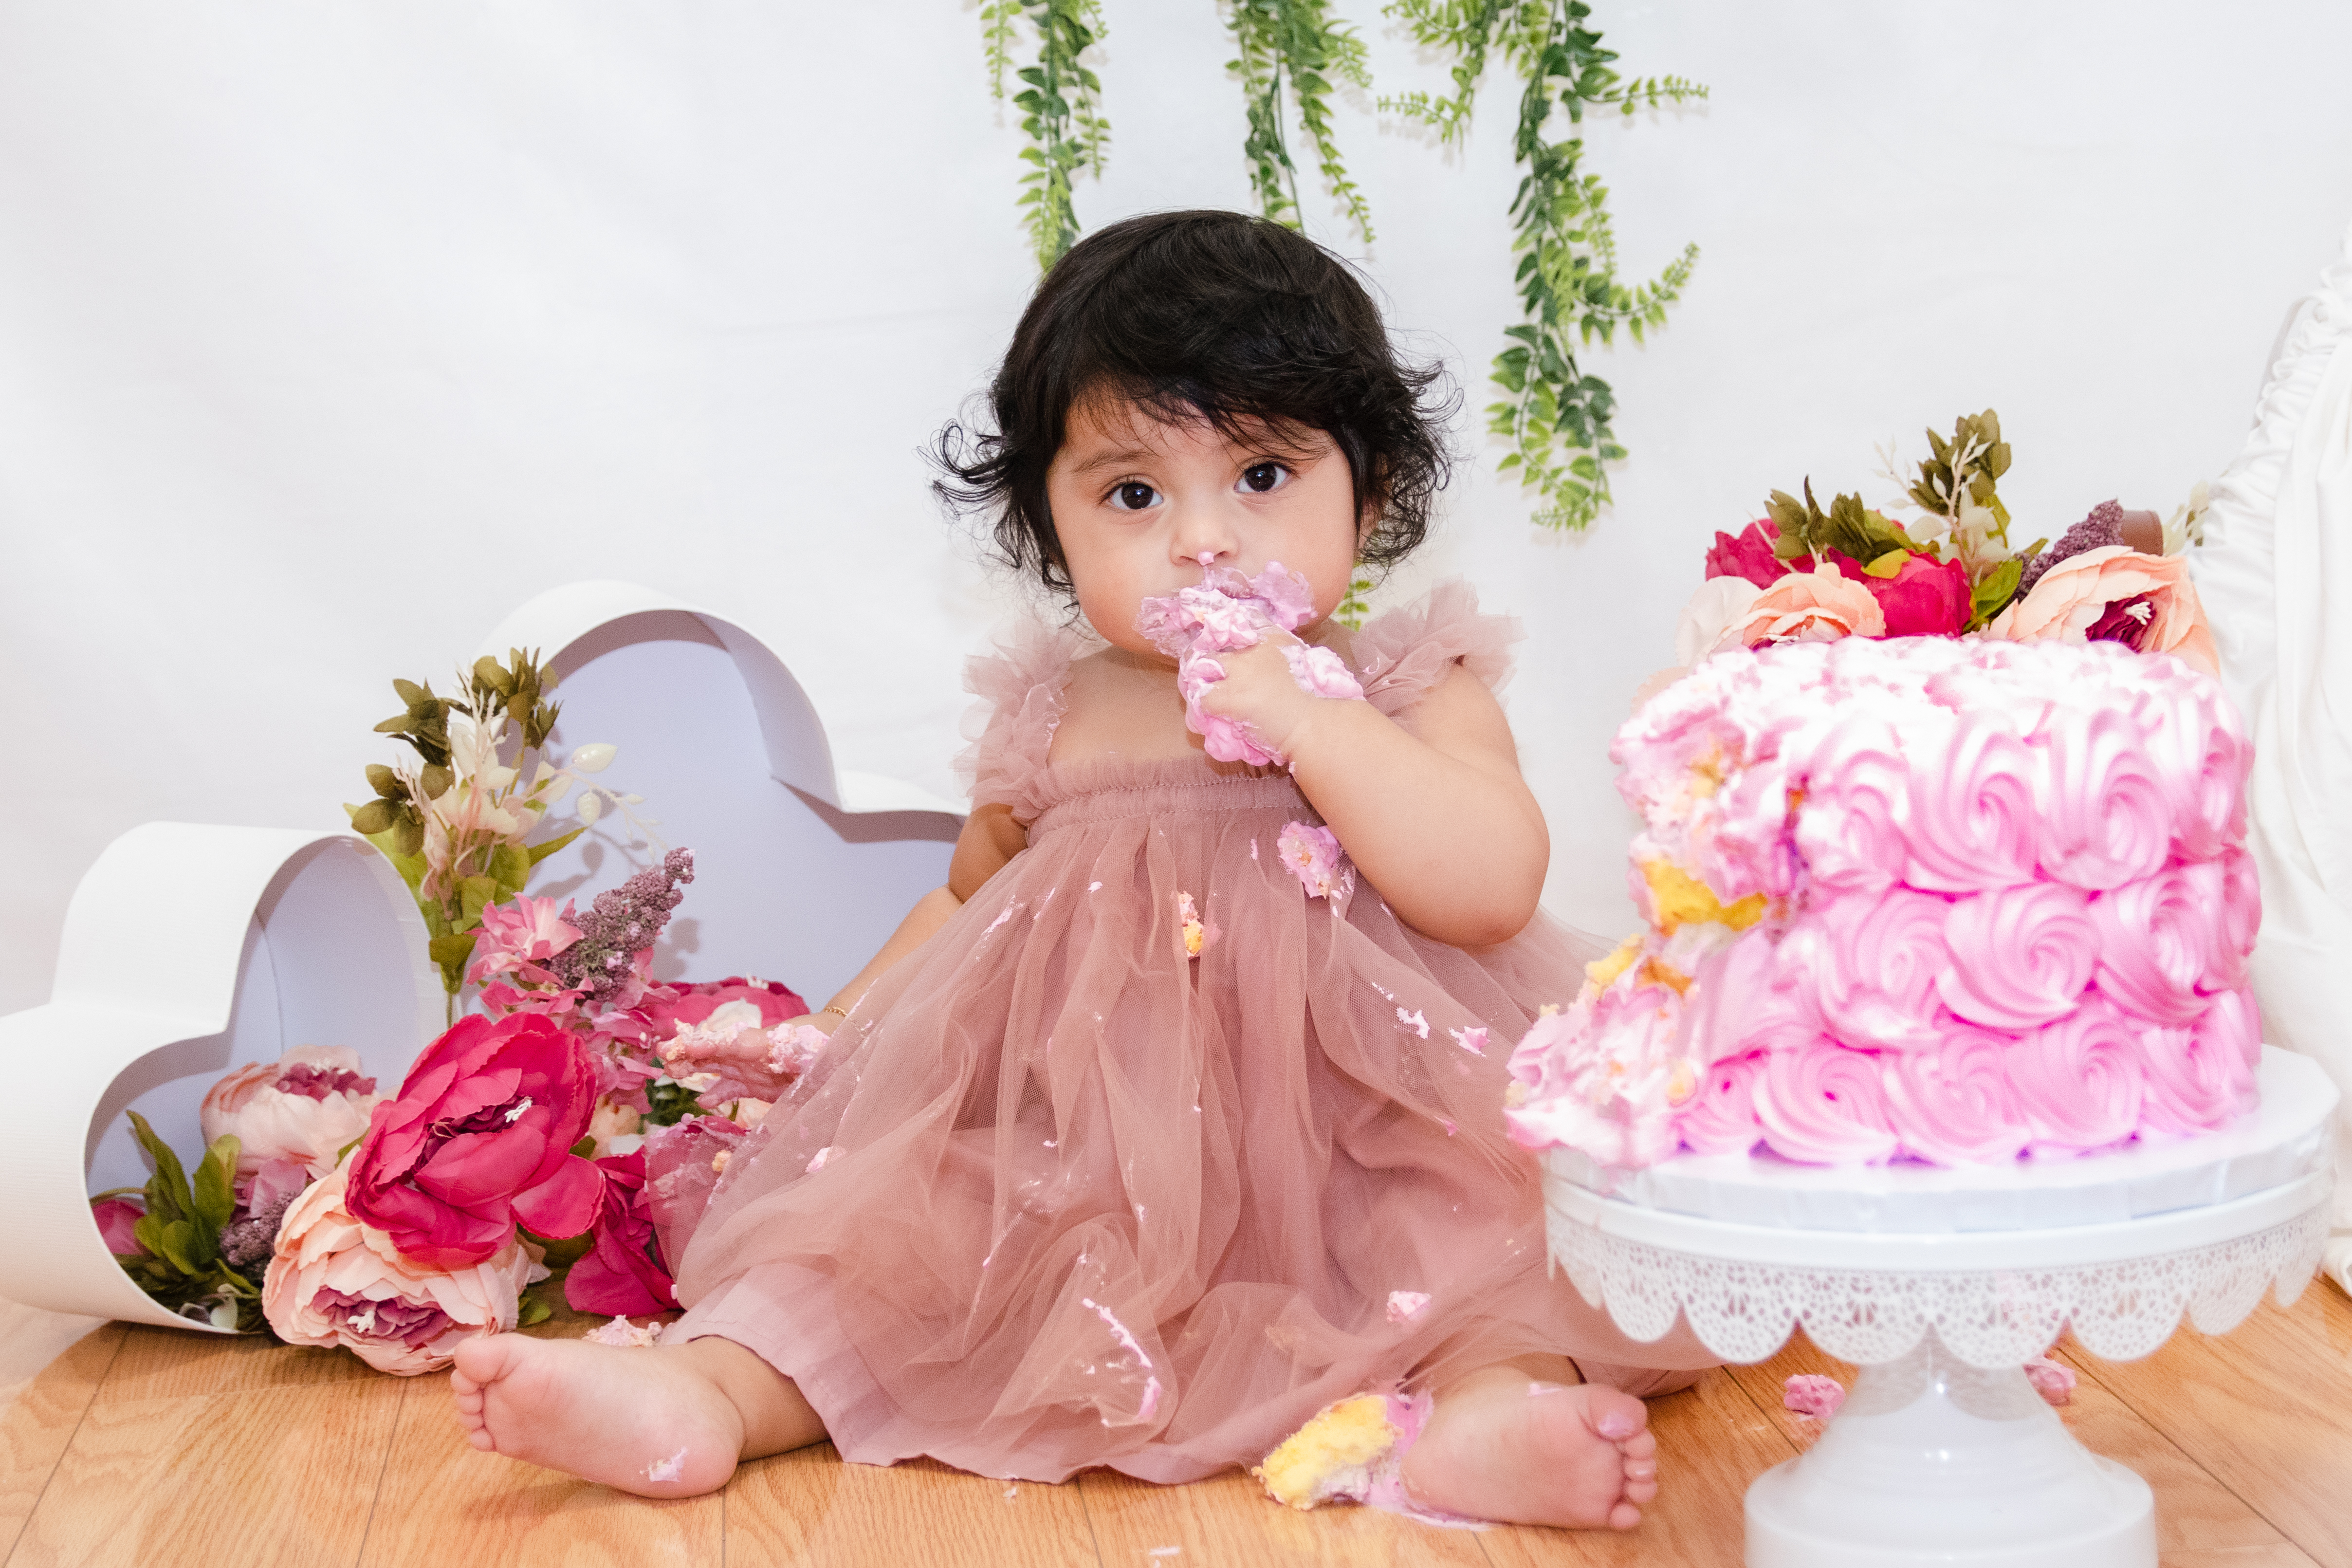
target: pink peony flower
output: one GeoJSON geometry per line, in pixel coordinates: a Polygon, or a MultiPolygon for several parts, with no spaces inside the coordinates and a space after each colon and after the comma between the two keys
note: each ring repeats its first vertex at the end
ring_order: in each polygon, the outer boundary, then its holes
{"type": "Polygon", "coordinates": [[[1788,1378],[1784,1385],[1784,1407],[1801,1415],[1822,1419],[1834,1415],[1846,1399],[1846,1390],[1837,1379],[1822,1374],[1797,1374],[1788,1378]]]}
{"type": "Polygon", "coordinates": [[[508,903],[484,906],[473,956],[473,974],[508,973],[526,964],[538,965],[570,947],[583,933],[570,922],[573,906],[565,902],[560,912],[555,899],[521,896],[508,903]]]}
{"type": "Polygon", "coordinates": [[[537,1013],[520,1013],[495,1021],[477,1016],[465,1017],[425,1049],[394,1099],[380,1105],[349,1167],[348,1205],[358,1219],[386,1233],[404,1256],[421,1266],[455,1268],[504,1254],[519,1221],[541,1237],[568,1237],[587,1230],[598,1214],[604,1177],[594,1165],[569,1152],[589,1127],[596,1098],[595,1068],[574,1036],[537,1013]]]}
{"type": "Polygon", "coordinates": [[[1810,573],[1815,568],[1811,555],[1801,555],[1785,562],[1776,558],[1772,551],[1780,534],[1776,525],[1769,517],[1753,521],[1738,537],[1718,531],[1706,557],[1706,576],[1710,579],[1730,577],[1744,579],[1759,588],[1769,588],[1780,578],[1793,573],[1810,573]]]}
{"type": "Polygon", "coordinates": [[[218,1080],[205,1095],[200,1110],[201,1134],[207,1145],[224,1134],[239,1139],[238,1176],[249,1180],[268,1161],[296,1160],[315,1178],[334,1169],[343,1149],[366,1131],[371,1110],[382,1100],[374,1079],[361,1076],[358,1053],[348,1047],[301,1046],[290,1049],[276,1061],[240,1068],[218,1080]]]}
{"type": "Polygon", "coordinates": [[[1984,631],[1989,639],[2027,642],[2052,639],[2087,641],[2095,628],[2138,651],[2171,653],[2208,674],[2218,674],[2218,655],[2184,557],[2147,555],[2119,545],[2091,549],[2052,566],[2029,592],[2005,608],[1984,631]],[[2113,606],[2142,599],[2147,613],[2144,622],[2134,614],[2124,618],[2139,626],[2136,634],[2125,635],[2110,614],[2113,606]]]}
{"type": "Polygon", "coordinates": [[[653,1225],[645,1206],[646,1158],[643,1151],[595,1162],[604,1176],[604,1200],[594,1227],[593,1248],[572,1266],[564,1286],[565,1300],[576,1310],[625,1317],[668,1310],[677,1306],[671,1276],[657,1253],[653,1225]]]}
{"type": "Polygon", "coordinates": [[[278,1335],[291,1344],[347,1347],[377,1370],[406,1377],[448,1366],[458,1343],[468,1338],[511,1330],[518,1320],[520,1291],[546,1275],[538,1248],[510,1234],[504,1246],[476,1264],[443,1271],[403,1256],[386,1235],[359,1222],[346,1206],[346,1171],[336,1171],[314,1184],[287,1210],[262,1286],[263,1314],[278,1335]]]}
{"type": "Polygon", "coordinates": [[[1309,897],[1342,901],[1353,886],[1353,870],[1334,834],[1327,828],[1296,821],[1286,824],[1277,840],[1277,853],[1282,864],[1297,879],[1309,897]]]}
{"type": "Polygon", "coordinates": [[[92,1204],[92,1216],[110,1252],[118,1257],[135,1257],[144,1252],[135,1236],[136,1224],[144,1215],[143,1204],[133,1198],[119,1195],[92,1204]]]}
{"type": "Polygon", "coordinates": [[[1885,637],[1958,636],[1968,624],[1972,609],[1971,588],[1965,564],[1958,559],[1939,563],[1931,555],[1917,552],[1906,559],[1895,577],[1870,576],[1860,563],[1841,554],[1832,557],[1845,577],[1861,584],[1876,600],[1885,621],[1885,637]]]}
{"type": "Polygon", "coordinates": [[[1727,629],[1717,647],[1752,647],[1768,642],[1834,640],[1849,636],[1877,637],[1885,634],[1885,618],[1872,593],[1843,575],[1832,563],[1822,563],[1811,573],[1793,573],[1780,579],[1758,595],[1743,616],[1727,629]]]}

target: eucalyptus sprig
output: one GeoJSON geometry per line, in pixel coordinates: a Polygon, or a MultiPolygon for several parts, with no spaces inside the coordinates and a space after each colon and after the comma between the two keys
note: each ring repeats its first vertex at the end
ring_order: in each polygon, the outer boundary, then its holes
{"type": "Polygon", "coordinates": [[[1037,40],[1036,64],[1013,71],[1024,87],[1012,97],[1029,142],[1020,154],[1033,167],[1022,178],[1024,193],[1019,201],[1041,273],[1052,268],[1080,233],[1072,196],[1072,178],[1082,168],[1100,177],[1110,129],[1101,109],[1099,79],[1080,58],[1105,36],[1098,0],[983,0],[980,9],[993,97],[1003,101],[1018,25],[1025,19],[1037,40]]]}
{"type": "Polygon", "coordinates": [[[1228,24],[1236,38],[1237,57],[1226,68],[1242,80],[1245,95],[1247,133],[1243,146],[1254,191],[1264,216],[1298,228],[1302,211],[1296,165],[1286,137],[1286,96],[1295,107],[1298,122],[1314,146],[1318,169],[1368,245],[1373,238],[1370,210],[1360,190],[1348,175],[1332,128],[1329,98],[1333,76],[1368,90],[1371,87],[1364,45],[1350,26],[1331,17],[1327,0],[1228,0],[1228,24]]]}
{"type": "Polygon", "coordinates": [[[1694,244],[1648,282],[1630,287],[1620,280],[1604,184],[1580,170],[1582,139],[1546,140],[1546,130],[1556,104],[1580,124],[1586,106],[1614,106],[1629,116],[1640,108],[1705,99],[1707,89],[1677,77],[1621,78],[1608,67],[1617,58],[1584,23],[1591,9],[1583,0],[1391,0],[1384,13],[1403,21],[1417,41],[1454,55],[1452,94],[1405,93],[1381,99],[1381,108],[1429,124],[1448,142],[1465,134],[1479,82],[1492,54],[1499,51],[1523,79],[1514,154],[1526,171],[1510,208],[1523,321],[1505,331],[1516,342],[1494,361],[1493,379],[1508,397],[1488,406],[1489,430],[1508,438],[1513,449],[1500,463],[1543,498],[1534,521],[1568,531],[1585,528],[1611,497],[1605,465],[1626,455],[1613,437],[1614,395],[1605,380],[1581,372],[1576,352],[1596,335],[1606,344],[1622,325],[1638,343],[1647,329],[1662,326],[1698,257],[1694,244]]]}

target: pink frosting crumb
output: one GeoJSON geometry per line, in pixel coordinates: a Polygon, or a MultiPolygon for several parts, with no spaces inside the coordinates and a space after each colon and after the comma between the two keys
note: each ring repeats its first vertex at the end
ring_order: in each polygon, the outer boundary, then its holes
{"type": "Polygon", "coordinates": [[[1846,1398],[1846,1389],[1837,1379],[1821,1374],[1796,1374],[1788,1378],[1784,1385],[1783,1404],[1787,1409],[1805,1416],[1826,1419],[1835,1414],[1846,1398]]]}
{"type": "Polygon", "coordinates": [[[2026,1375],[2042,1399],[2053,1406],[2068,1405],[2077,1383],[2076,1373],[2063,1363],[2045,1358],[2037,1358],[2025,1363],[2023,1369],[2026,1375]]]}

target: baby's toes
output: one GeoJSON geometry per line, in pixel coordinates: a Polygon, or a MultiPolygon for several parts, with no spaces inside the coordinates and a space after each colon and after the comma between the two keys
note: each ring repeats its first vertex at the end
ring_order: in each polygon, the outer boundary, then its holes
{"type": "Polygon", "coordinates": [[[1654,1500],[1660,1489],[1655,1478],[1637,1479],[1628,1476],[1622,1496],[1625,1501],[1637,1505],[1644,1505],[1654,1500]]]}
{"type": "Polygon", "coordinates": [[[1654,1465],[1656,1451],[1656,1434],[1646,1427],[1617,1443],[1618,1450],[1630,1466],[1644,1463],[1654,1465]]]}
{"type": "Polygon", "coordinates": [[[1612,1507],[1608,1518],[1609,1528],[1619,1531],[1630,1531],[1638,1526],[1642,1519],[1641,1510],[1630,1502],[1621,1501],[1612,1507]]]}

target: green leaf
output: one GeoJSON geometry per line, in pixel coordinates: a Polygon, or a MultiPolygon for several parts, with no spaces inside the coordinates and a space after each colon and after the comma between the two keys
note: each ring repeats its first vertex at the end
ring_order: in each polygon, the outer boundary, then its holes
{"type": "Polygon", "coordinates": [[[538,844],[525,847],[524,850],[530,867],[534,868],[543,860],[568,846],[587,831],[587,826],[583,826],[538,844]]]}
{"type": "Polygon", "coordinates": [[[1863,569],[1866,575],[1878,578],[1892,578],[1897,575],[1913,552],[1899,546],[1866,563],[1863,569]]]}
{"type": "Polygon", "coordinates": [[[390,832],[399,819],[393,801],[379,797],[358,807],[345,805],[353,828],[363,836],[371,837],[390,832]]]}
{"type": "Polygon", "coordinates": [[[460,934],[436,936],[428,941],[428,953],[433,962],[446,970],[454,967],[461,971],[469,961],[478,935],[478,931],[470,931],[460,934]]]}
{"type": "Polygon", "coordinates": [[[195,1171],[192,1183],[193,1219],[206,1234],[217,1237],[221,1228],[228,1224],[236,1210],[235,1177],[241,1142],[235,1135],[224,1135],[214,1142],[195,1171]]]}
{"type": "Polygon", "coordinates": [[[2024,560],[2013,557],[1990,568],[1971,589],[1971,616],[1966,629],[1973,631],[1990,622],[2014,597],[2023,572],[2024,560]]]}
{"type": "Polygon", "coordinates": [[[133,1110],[127,1112],[135,1139],[151,1161],[153,1173],[146,1187],[148,1215],[166,1223],[184,1217],[193,1208],[193,1197],[180,1161],[173,1151],[154,1132],[142,1115],[133,1110]]]}
{"type": "Polygon", "coordinates": [[[527,883],[534,863],[523,848],[511,843],[503,843],[492,853],[488,873],[497,886],[499,894],[491,902],[502,902],[520,893],[527,883]]]}

